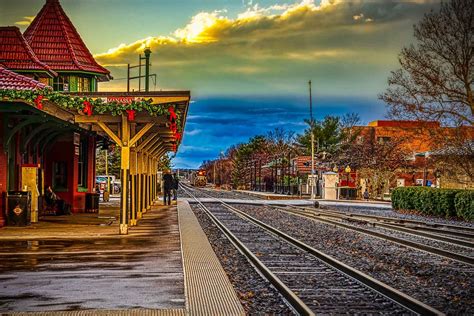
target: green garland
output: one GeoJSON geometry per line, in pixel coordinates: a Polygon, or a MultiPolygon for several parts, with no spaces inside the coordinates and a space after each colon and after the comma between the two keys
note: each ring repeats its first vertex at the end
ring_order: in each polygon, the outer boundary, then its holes
{"type": "MultiPolygon", "coordinates": [[[[105,102],[99,98],[95,99],[84,97],[72,96],[48,89],[38,90],[10,90],[0,89],[0,99],[5,99],[10,101],[17,100],[22,100],[27,102],[33,104],[38,96],[42,95],[45,99],[49,100],[62,108],[83,111],[85,107],[84,101],[88,101],[92,105],[94,113],[99,114],[109,113],[114,116],[120,115],[128,110],[134,110],[137,112],[147,111],[151,116],[160,116],[165,115],[169,117],[170,113],[168,109],[170,105],[156,105],[152,104],[152,99],[145,99],[138,101],[132,101],[131,103],[109,102],[105,102]]],[[[177,116],[176,120],[178,131],[182,133],[182,128],[180,120],[181,115],[180,111],[176,111],[177,116]]]]}

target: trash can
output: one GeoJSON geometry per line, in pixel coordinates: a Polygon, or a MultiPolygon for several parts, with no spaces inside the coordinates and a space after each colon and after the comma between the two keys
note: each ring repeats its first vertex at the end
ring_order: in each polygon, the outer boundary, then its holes
{"type": "Polygon", "coordinates": [[[31,224],[31,192],[27,191],[9,191],[7,194],[6,212],[7,210],[6,222],[7,226],[26,226],[31,224]]]}
{"type": "Polygon", "coordinates": [[[86,193],[86,212],[91,213],[98,213],[99,209],[99,200],[100,194],[96,193],[86,193]]]}

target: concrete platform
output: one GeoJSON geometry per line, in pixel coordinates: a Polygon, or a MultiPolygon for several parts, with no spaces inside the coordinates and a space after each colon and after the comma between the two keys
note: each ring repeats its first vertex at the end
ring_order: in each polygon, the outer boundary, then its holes
{"type": "Polygon", "coordinates": [[[75,217],[73,223],[57,219],[57,223],[42,223],[34,228],[0,229],[0,278],[2,285],[0,292],[0,315],[27,315],[243,315],[244,311],[236,294],[189,205],[186,201],[180,201],[177,206],[166,207],[157,205],[147,212],[135,227],[131,227],[128,236],[120,236],[115,222],[110,225],[100,226],[101,219],[88,215],[78,220],[81,216],[75,217]],[[5,309],[8,304],[17,304],[14,309],[5,309]]]}
{"type": "MultiPolygon", "coordinates": [[[[294,200],[290,199],[278,200],[260,200],[262,199],[255,200],[233,199],[219,199],[229,204],[239,204],[262,205],[279,205],[308,206],[313,206],[315,201],[318,201],[321,206],[325,206],[329,207],[334,206],[340,207],[355,208],[382,209],[392,209],[391,204],[386,202],[375,202],[355,201],[333,200],[326,200],[320,199],[316,200],[302,199],[298,199],[294,200]]],[[[200,198],[199,200],[203,202],[212,203],[217,201],[212,198],[200,198]]],[[[192,198],[183,198],[183,200],[186,200],[190,203],[195,203],[195,200],[192,198]]]]}
{"type": "Polygon", "coordinates": [[[268,192],[264,192],[247,190],[236,190],[236,192],[247,194],[251,196],[257,196],[264,199],[271,200],[293,200],[306,199],[305,197],[301,197],[296,195],[290,195],[280,194],[268,192]]]}

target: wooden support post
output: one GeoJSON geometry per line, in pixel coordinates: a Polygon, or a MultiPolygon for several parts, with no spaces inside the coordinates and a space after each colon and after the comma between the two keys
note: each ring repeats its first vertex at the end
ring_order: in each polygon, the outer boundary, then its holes
{"type": "Polygon", "coordinates": [[[131,149],[130,162],[130,168],[131,186],[131,190],[130,194],[131,198],[130,217],[130,225],[134,227],[137,223],[137,198],[136,200],[137,194],[136,176],[137,174],[137,154],[134,148],[131,149]]]}
{"type": "Polygon", "coordinates": [[[130,149],[129,145],[130,135],[130,128],[129,123],[126,116],[122,113],[121,134],[121,186],[122,184],[121,193],[121,208],[120,217],[119,234],[128,234],[129,215],[128,202],[129,187],[128,182],[129,178],[130,158],[130,149]]]}
{"type": "Polygon", "coordinates": [[[153,191],[154,201],[158,200],[157,199],[157,194],[156,190],[157,184],[156,164],[156,160],[154,157],[153,162],[153,191]]]}
{"type": "Polygon", "coordinates": [[[142,158],[143,166],[143,170],[142,177],[141,182],[142,180],[142,186],[143,190],[142,191],[142,212],[146,214],[147,208],[146,192],[148,191],[146,179],[147,173],[147,154],[143,154],[142,158]]]}
{"type": "Polygon", "coordinates": [[[141,201],[142,191],[141,177],[142,169],[142,152],[137,152],[137,169],[136,182],[137,186],[136,199],[136,203],[137,219],[141,219],[142,217],[142,210],[141,206],[142,200],[141,201]]]}
{"type": "Polygon", "coordinates": [[[151,208],[153,200],[152,197],[152,188],[151,183],[152,185],[151,174],[152,176],[151,169],[152,165],[151,164],[151,157],[149,154],[148,159],[148,178],[149,186],[148,199],[149,203],[148,207],[151,208]]]}

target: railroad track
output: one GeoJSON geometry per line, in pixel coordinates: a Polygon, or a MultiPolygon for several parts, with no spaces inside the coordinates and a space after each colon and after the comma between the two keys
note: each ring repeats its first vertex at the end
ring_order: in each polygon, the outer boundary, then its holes
{"type": "Polygon", "coordinates": [[[327,255],[256,219],[218,199],[211,196],[217,203],[203,203],[192,193],[195,189],[182,186],[188,195],[192,196],[198,205],[227,237],[282,294],[282,295],[299,314],[310,315],[317,313],[333,314],[342,313],[374,314],[379,313],[402,314],[412,313],[427,315],[439,315],[441,312],[327,255]]]}
{"type": "MultiPolygon", "coordinates": [[[[474,227],[433,223],[426,222],[422,221],[383,216],[363,214],[345,212],[333,210],[321,209],[317,209],[318,212],[323,212],[329,214],[344,215],[349,217],[358,218],[376,221],[380,223],[389,223],[389,224],[401,226],[409,228],[413,230],[433,232],[449,236],[455,236],[464,238],[468,240],[474,241],[474,227]]],[[[297,207],[297,208],[310,211],[315,211],[315,209],[311,209],[307,207],[297,207]]]]}
{"type": "Polygon", "coordinates": [[[409,220],[409,225],[417,224],[420,229],[415,229],[403,226],[406,221],[393,218],[361,214],[347,213],[329,210],[313,209],[309,209],[305,207],[287,206],[283,207],[273,206],[275,208],[285,212],[352,230],[394,242],[406,246],[433,254],[456,260],[467,264],[474,265],[473,251],[474,247],[474,242],[470,239],[465,238],[461,239],[443,234],[439,231],[448,232],[444,227],[449,226],[449,232],[456,232],[453,227],[460,228],[461,232],[468,236],[470,227],[455,226],[451,225],[427,224],[426,226],[435,230],[434,225],[442,226],[436,233],[421,231],[424,222],[409,220]],[[374,230],[367,227],[367,225],[380,228],[382,230],[374,230]],[[362,223],[365,227],[353,223],[358,223],[362,223]],[[389,233],[395,230],[398,234],[389,233]],[[416,236],[422,238],[414,238],[410,236],[416,236]],[[435,241],[435,243],[428,241],[430,240],[435,241]]]}

